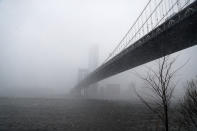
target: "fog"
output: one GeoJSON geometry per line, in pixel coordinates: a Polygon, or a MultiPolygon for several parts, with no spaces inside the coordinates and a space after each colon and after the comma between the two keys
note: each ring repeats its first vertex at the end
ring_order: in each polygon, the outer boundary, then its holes
{"type": "MultiPolygon", "coordinates": [[[[99,66],[115,47],[127,31],[139,14],[147,2],[148,0],[96,0],[23,0],[16,1],[12,0],[1,0],[0,3],[0,96],[31,96],[35,97],[54,96],[65,96],[77,83],[78,68],[88,68],[88,53],[90,48],[94,45],[98,45],[99,49],[99,66]]],[[[195,46],[188,49],[173,54],[173,56],[179,55],[177,66],[178,66],[190,59],[188,63],[177,76],[180,81],[179,83],[178,89],[182,89],[183,83],[197,75],[197,63],[196,59],[197,53],[197,47],[195,46]]],[[[143,73],[143,65],[136,68],[107,79],[99,83],[103,86],[107,83],[115,83],[120,84],[122,88],[126,88],[132,82],[138,82],[135,84],[141,86],[142,84],[133,72],[136,71],[143,73]]]]}

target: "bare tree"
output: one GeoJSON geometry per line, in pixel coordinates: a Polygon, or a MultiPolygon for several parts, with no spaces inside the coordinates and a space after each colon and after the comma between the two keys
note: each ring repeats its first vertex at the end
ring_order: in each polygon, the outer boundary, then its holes
{"type": "Polygon", "coordinates": [[[168,116],[170,103],[174,89],[176,85],[176,84],[173,83],[173,81],[175,74],[180,68],[184,66],[184,65],[178,68],[174,69],[174,67],[173,66],[176,60],[176,58],[171,58],[168,56],[166,56],[161,58],[156,62],[156,66],[153,66],[156,68],[147,67],[148,71],[146,76],[138,75],[145,83],[147,88],[152,92],[151,96],[149,95],[152,99],[148,101],[146,97],[146,99],[136,91],[137,95],[140,99],[146,106],[149,109],[158,116],[163,123],[164,127],[165,127],[165,131],[168,131],[169,129],[169,118],[168,116]]]}
{"type": "Polygon", "coordinates": [[[197,130],[197,78],[196,80],[192,80],[187,82],[185,95],[180,105],[180,111],[179,111],[181,115],[181,121],[180,121],[182,125],[186,128],[195,127],[197,130]]]}

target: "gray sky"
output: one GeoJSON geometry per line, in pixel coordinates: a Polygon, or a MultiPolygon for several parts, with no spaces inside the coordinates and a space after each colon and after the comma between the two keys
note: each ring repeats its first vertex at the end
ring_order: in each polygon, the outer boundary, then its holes
{"type": "MultiPolygon", "coordinates": [[[[91,46],[97,44],[99,47],[100,52],[99,62],[101,63],[117,44],[127,31],[140,12],[147,2],[149,0],[77,0],[0,0],[0,72],[0,90],[1,94],[15,94],[15,92],[21,92],[26,95],[30,92],[40,95],[43,93],[54,94],[63,93],[75,85],[77,80],[77,72],[78,68],[82,67],[86,68],[88,63],[88,51],[91,46]]],[[[190,61],[190,68],[185,69],[189,76],[192,77],[196,75],[196,56],[197,48],[195,47],[181,52],[181,60],[192,57],[190,61]]],[[[127,72],[106,80],[109,82],[117,79],[126,85],[130,80],[133,77],[131,71],[127,72]],[[123,82],[123,78],[127,78],[123,82]]]]}

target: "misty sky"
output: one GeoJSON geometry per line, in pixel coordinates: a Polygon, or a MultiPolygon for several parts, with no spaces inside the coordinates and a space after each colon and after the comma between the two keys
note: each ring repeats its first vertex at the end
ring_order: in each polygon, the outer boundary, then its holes
{"type": "MultiPolygon", "coordinates": [[[[99,63],[102,63],[107,56],[117,44],[127,31],[137,17],[148,0],[77,0],[0,0],[0,95],[4,95],[8,94],[13,95],[17,92],[28,96],[29,92],[40,95],[45,94],[63,94],[65,93],[76,84],[78,68],[87,68],[88,64],[88,51],[91,46],[95,44],[99,46],[99,63]]],[[[177,53],[176,54],[180,55],[178,63],[190,58],[190,60],[186,67],[184,67],[182,74],[188,77],[181,77],[185,80],[194,77],[197,73],[196,69],[197,65],[196,59],[197,51],[197,46],[193,47],[177,53]]],[[[106,82],[113,82],[115,78],[119,81],[116,82],[126,85],[132,80],[137,78],[133,77],[132,70],[103,81],[106,82]]],[[[142,67],[138,67],[139,71],[142,67]]]]}

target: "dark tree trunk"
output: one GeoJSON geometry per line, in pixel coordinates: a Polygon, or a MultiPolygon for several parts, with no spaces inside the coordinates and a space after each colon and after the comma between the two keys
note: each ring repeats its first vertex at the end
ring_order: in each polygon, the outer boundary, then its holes
{"type": "Polygon", "coordinates": [[[168,108],[166,103],[164,106],[164,113],[165,117],[164,115],[165,121],[164,119],[165,123],[165,131],[169,131],[169,129],[167,128],[169,128],[168,115],[168,108]]]}

